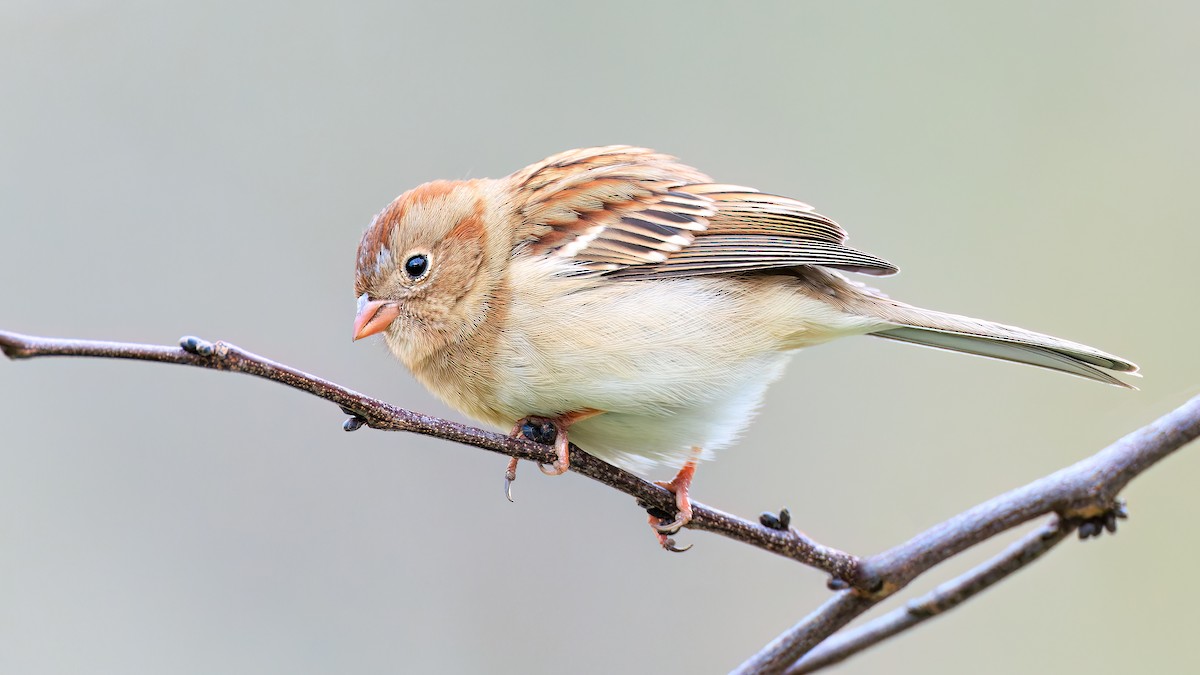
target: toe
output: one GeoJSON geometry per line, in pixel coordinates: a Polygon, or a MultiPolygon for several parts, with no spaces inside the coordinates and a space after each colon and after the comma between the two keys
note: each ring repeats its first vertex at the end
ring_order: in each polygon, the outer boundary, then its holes
{"type": "Polygon", "coordinates": [[[542,473],[549,476],[556,476],[564,474],[568,471],[568,466],[556,460],[553,464],[547,465],[539,463],[538,466],[542,473]]]}
{"type": "Polygon", "coordinates": [[[650,525],[661,535],[672,535],[676,534],[690,521],[690,517],[685,519],[680,512],[675,519],[669,522],[658,521],[652,520],[650,525]]]}

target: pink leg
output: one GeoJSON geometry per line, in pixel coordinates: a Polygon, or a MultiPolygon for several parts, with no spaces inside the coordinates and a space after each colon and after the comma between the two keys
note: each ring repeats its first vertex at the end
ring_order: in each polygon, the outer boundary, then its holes
{"type": "Polygon", "coordinates": [[[505,493],[506,497],[510,502],[514,502],[512,495],[511,487],[512,483],[516,478],[516,471],[518,463],[518,458],[512,457],[509,462],[505,474],[505,493]]]}
{"type": "MultiPolygon", "coordinates": [[[[685,464],[671,481],[655,483],[674,494],[677,508],[677,514],[674,520],[665,524],[653,516],[649,516],[649,523],[655,531],[661,545],[667,550],[678,551],[669,535],[675,534],[690,522],[693,516],[689,493],[691,483],[694,477],[696,466],[695,459],[691,459],[685,464]]],[[[699,456],[700,448],[693,448],[694,456],[699,456]]]]}
{"type": "MultiPolygon", "coordinates": [[[[556,455],[556,459],[550,467],[539,464],[539,470],[548,475],[561,475],[569,469],[569,450],[568,427],[577,422],[602,413],[595,409],[583,409],[551,418],[545,418],[538,416],[529,416],[517,421],[510,433],[511,438],[521,436],[524,425],[529,422],[535,420],[547,422],[553,426],[555,433],[554,446],[556,455]]],[[[509,463],[505,475],[505,491],[509,501],[512,501],[511,490],[511,484],[516,478],[517,458],[512,458],[509,463]]]]}

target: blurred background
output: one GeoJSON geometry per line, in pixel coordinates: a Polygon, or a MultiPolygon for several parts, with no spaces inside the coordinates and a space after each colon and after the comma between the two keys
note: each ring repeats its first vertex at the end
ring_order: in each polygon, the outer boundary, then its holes
{"type": "MultiPolygon", "coordinates": [[[[1038,370],[857,337],[799,354],[744,441],[697,474],[696,499],[745,516],[790,506],[796,525],[824,543],[865,555],[882,550],[963,509],[1082,458],[1199,393],[1195,192],[1200,173],[1199,5],[1179,3],[743,3],[196,3],[6,0],[0,10],[0,328],[35,334],[172,344],[184,333],[225,340],[420,412],[462,419],[420,388],[376,339],[352,345],[354,248],[370,217],[403,190],[433,178],[499,177],[558,150],[595,144],[636,143],[674,154],[718,178],[808,200],[850,229],[851,242],[905,269],[879,287],[907,302],[999,320],[1089,343],[1139,362],[1146,376],[1135,393],[1038,370]]],[[[684,531],[685,556],[660,551],[632,500],[575,475],[549,479],[524,466],[512,505],[502,497],[504,457],[410,434],[342,431],[337,408],[267,381],[194,369],[93,359],[0,363],[0,671],[16,673],[726,672],[828,597],[822,574],[711,535],[684,531]]],[[[1117,537],[1067,545],[965,607],[847,663],[844,673],[1197,672],[1195,562],[1200,448],[1187,449],[1128,488],[1131,517],[1117,537]]],[[[946,565],[913,585],[918,593],[999,549],[1007,538],[946,565]]]]}

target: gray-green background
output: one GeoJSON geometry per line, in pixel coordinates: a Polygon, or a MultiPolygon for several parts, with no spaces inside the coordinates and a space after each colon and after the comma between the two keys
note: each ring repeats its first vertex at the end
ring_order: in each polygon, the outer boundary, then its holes
{"type": "MultiPolygon", "coordinates": [[[[697,499],[746,516],[787,505],[811,536],[854,552],[873,553],[986,498],[1079,459],[1200,391],[1196,353],[1197,195],[1200,149],[1200,9],[1193,3],[545,3],[344,4],[7,0],[0,12],[0,328],[39,334],[171,343],[184,333],[224,339],[406,407],[462,420],[418,387],[377,341],[350,344],[354,247],[371,216],[402,190],[429,179],[500,176],[558,150],[591,144],[637,143],[675,154],[722,180],[800,197],[843,223],[856,243],[905,269],[880,287],[905,301],[1000,320],[1090,343],[1140,362],[1146,375],[1136,394],[1046,372],[859,338],[800,353],[743,441],[697,475],[697,499]]],[[[631,500],[576,476],[546,479],[526,465],[511,505],[501,495],[502,457],[418,436],[341,430],[337,408],[266,381],[190,369],[123,362],[49,360],[0,364],[0,670],[7,673],[724,672],[827,598],[822,574],[710,535],[685,531],[686,556],[660,552],[631,500]]],[[[1136,481],[1127,492],[1133,516],[1117,538],[1072,543],[961,610],[854,660],[842,673],[1195,672],[1200,449],[1192,448],[1136,481]]],[[[919,580],[918,591],[999,547],[999,543],[919,580]]]]}

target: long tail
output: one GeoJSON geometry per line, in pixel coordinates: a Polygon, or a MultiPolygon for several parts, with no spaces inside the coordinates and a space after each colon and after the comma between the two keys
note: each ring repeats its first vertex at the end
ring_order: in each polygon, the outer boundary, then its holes
{"type": "Polygon", "coordinates": [[[888,324],[868,334],[887,339],[1032,365],[1070,374],[1124,388],[1136,389],[1105,371],[1137,375],[1138,366],[1129,361],[1089,346],[1003,324],[915,307],[873,293],[855,283],[855,298],[847,303],[854,313],[880,319],[888,324]]]}

